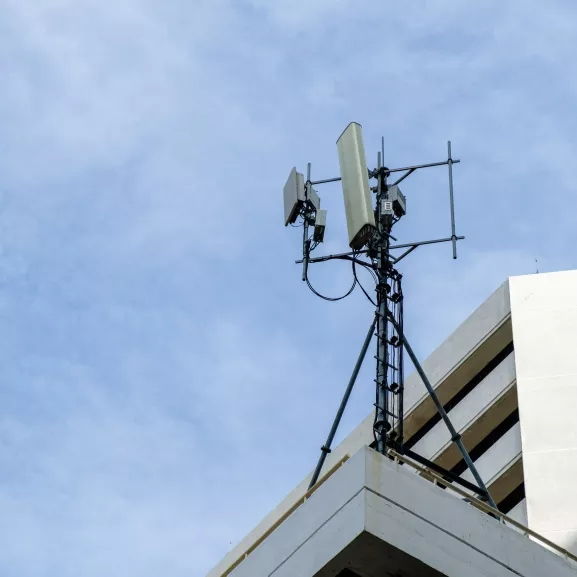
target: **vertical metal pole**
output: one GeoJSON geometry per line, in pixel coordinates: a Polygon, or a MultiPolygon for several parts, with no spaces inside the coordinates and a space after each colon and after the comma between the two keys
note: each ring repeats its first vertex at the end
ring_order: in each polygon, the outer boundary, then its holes
{"type": "Polygon", "coordinates": [[[307,177],[305,185],[305,210],[303,230],[303,263],[302,280],[306,281],[308,273],[308,269],[310,248],[310,241],[308,237],[309,223],[309,208],[308,204],[311,170],[311,163],[307,163],[307,177]]]}
{"type": "Polygon", "coordinates": [[[386,285],[388,273],[388,238],[385,233],[386,227],[382,213],[382,200],[386,194],[386,177],[380,173],[381,165],[379,161],[377,196],[377,216],[378,244],[377,253],[379,282],[377,289],[378,314],[377,335],[377,366],[376,383],[377,387],[376,402],[375,429],[377,441],[377,451],[383,454],[386,452],[387,436],[387,378],[388,362],[387,333],[388,315],[386,285]]]}
{"type": "Polygon", "coordinates": [[[312,488],[316,483],[328,454],[331,450],[331,446],[335,436],[342,417],[358,375],[375,330],[377,319],[376,314],[366,336],[363,346],[359,355],[344,395],[342,399],[336,416],[326,441],[321,448],[321,455],[319,459],[308,488],[312,488]]]}
{"type": "Polygon", "coordinates": [[[453,188],[453,179],[452,168],[453,162],[451,154],[451,143],[452,142],[448,141],[448,160],[449,182],[450,203],[451,219],[451,234],[453,253],[453,259],[457,258],[456,240],[457,240],[455,229],[454,201],[453,188]]]}

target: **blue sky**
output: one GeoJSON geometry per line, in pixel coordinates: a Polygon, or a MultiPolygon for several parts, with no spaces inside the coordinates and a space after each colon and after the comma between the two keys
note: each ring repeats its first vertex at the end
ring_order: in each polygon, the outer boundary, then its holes
{"type": "MultiPolygon", "coordinates": [[[[467,235],[454,262],[448,245],[419,250],[405,262],[406,330],[423,358],[509,275],[544,271],[577,268],[577,196],[573,166],[576,158],[577,10],[573,2],[377,2],[277,0],[165,0],[0,0],[0,543],[0,575],[8,577],[202,576],[312,468],[371,318],[371,308],[359,291],[340,304],[320,302],[299,280],[299,231],[282,227],[282,186],[293,164],[303,171],[310,160],[314,179],[338,175],[335,140],[351,119],[363,124],[367,155],[374,160],[383,134],[388,166],[442,160],[450,138],[454,153],[458,233],[467,235]]],[[[397,232],[404,241],[446,235],[449,231],[446,169],[414,175],[403,188],[410,213],[397,232]]],[[[329,217],[325,251],[346,249],[344,210],[338,185],[319,189],[329,217]]],[[[340,430],[340,439],[371,409],[373,366],[366,365],[340,430]]],[[[341,262],[313,268],[310,279],[323,291],[336,295],[350,284],[350,268],[341,262]]]]}

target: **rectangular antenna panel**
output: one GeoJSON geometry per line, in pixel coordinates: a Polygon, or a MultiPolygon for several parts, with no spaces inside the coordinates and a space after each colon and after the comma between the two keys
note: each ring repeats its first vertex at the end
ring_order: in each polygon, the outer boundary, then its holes
{"type": "Polygon", "coordinates": [[[303,174],[297,172],[296,168],[293,166],[283,190],[284,198],[284,208],[285,226],[295,222],[298,216],[299,211],[305,199],[304,180],[303,174]]]}
{"type": "Polygon", "coordinates": [[[375,221],[369,184],[368,173],[362,136],[361,127],[357,122],[351,122],[337,141],[340,168],[350,247],[354,249],[359,249],[367,243],[375,229],[375,221]]]}
{"type": "Polygon", "coordinates": [[[392,185],[388,187],[387,196],[388,200],[392,201],[393,208],[395,215],[399,218],[406,214],[406,199],[404,195],[401,191],[398,185],[392,185]]]}
{"type": "Polygon", "coordinates": [[[310,200],[316,210],[320,210],[320,198],[318,194],[315,189],[311,186],[310,189],[310,200]]]}
{"type": "Polygon", "coordinates": [[[324,238],[325,231],[326,225],[326,220],[327,210],[317,210],[316,215],[315,222],[313,239],[318,242],[323,242],[324,238]]]}

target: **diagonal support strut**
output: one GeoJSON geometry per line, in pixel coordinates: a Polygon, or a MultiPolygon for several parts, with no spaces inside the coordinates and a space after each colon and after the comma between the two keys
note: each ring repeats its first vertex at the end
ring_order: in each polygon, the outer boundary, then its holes
{"type": "Polygon", "coordinates": [[[309,489],[313,487],[317,481],[327,456],[331,449],[331,445],[335,436],[343,414],[347,404],[354,385],[374,333],[377,320],[377,316],[375,316],[367,334],[364,342],[343,397],[336,416],[326,441],[321,448],[321,454],[309,485],[309,489]]]}
{"type": "Polygon", "coordinates": [[[482,492],[486,494],[489,504],[497,510],[497,506],[477,470],[464,445],[460,436],[455,429],[429,380],[401,328],[394,318],[389,312],[389,319],[394,326],[397,332],[402,340],[404,347],[412,361],[415,368],[422,380],[437,409],[449,431],[451,435],[451,439],[457,446],[466,464],[482,492]]]}

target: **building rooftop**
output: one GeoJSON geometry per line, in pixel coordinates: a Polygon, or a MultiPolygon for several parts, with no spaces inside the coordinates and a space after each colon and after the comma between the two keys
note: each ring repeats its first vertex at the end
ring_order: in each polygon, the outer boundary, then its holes
{"type": "MultiPolygon", "coordinates": [[[[502,513],[558,546],[577,555],[577,430],[574,409],[577,405],[577,271],[510,277],[421,364],[502,513]]],[[[431,477],[416,468],[397,464],[367,448],[373,443],[373,412],[328,456],[322,475],[339,468],[305,503],[310,474],[279,505],[209,573],[208,577],[285,574],[284,570],[252,564],[266,554],[281,560],[288,545],[279,545],[287,531],[301,535],[300,551],[312,538],[315,522],[304,520],[313,514],[314,503],[326,499],[330,519],[343,516],[331,501],[330,491],[340,491],[336,484],[350,471],[365,496],[356,510],[357,536],[343,526],[338,530],[352,538],[333,557],[344,558],[375,547],[375,536],[386,544],[378,546],[378,559],[389,545],[391,558],[404,559],[395,574],[366,569],[358,575],[495,575],[499,572],[449,571],[442,563],[436,565],[422,552],[415,559],[435,569],[418,569],[408,544],[394,553],[397,522],[383,520],[397,494],[396,506],[415,517],[407,543],[420,540],[426,523],[439,523],[438,547],[447,556],[449,549],[462,550],[464,533],[471,537],[466,546],[500,566],[512,568],[507,563],[518,563],[517,575],[545,575],[532,569],[561,562],[555,553],[471,505],[430,482],[431,477]],[[470,519],[471,526],[463,525],[459,531],[452,521],[446,528],[440,521],[450,518],[470,519]],[[499,550],[506,557],[502,558],[488,546],[498,534],[499,550]],[[370,472],[362,479],[351,470],[356,467],[370,472]],[[376,516],[383,521],[378,530],[369,521],[376,516]],[[524,568],[528,559],[539,559],[533,567],[524,568]],[[398,485],[406,486],[408,491],[400,495],[398,485]],[[411,508],[411,503],[424,507],[423,511],[411,508]],[[360,460],[373,465],[362,466],[360,460]]],[[[471,481],[470,476],[419,377],[415,372],[405,379],[405,441],[414,451],[471,481]]],[[[303,577],[334,575],[339,562],[326,558],[326,565],[285,575],[303,577]]],[[[573,565],[559,565],[555,575],[577,575],[573,565]]]]}

